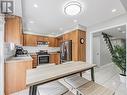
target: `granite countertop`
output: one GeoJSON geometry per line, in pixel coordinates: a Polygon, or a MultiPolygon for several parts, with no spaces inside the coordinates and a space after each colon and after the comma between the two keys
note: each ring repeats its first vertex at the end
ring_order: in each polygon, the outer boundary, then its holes
{"type": "Polygon", "coordinates": [[[20,62],[25,61],[32,61],[33,60],[31,56],[29,55],[24,55],[26,56],[18,57],[11,57],[7,59],[6,59],[5,63],[20,62]]]}

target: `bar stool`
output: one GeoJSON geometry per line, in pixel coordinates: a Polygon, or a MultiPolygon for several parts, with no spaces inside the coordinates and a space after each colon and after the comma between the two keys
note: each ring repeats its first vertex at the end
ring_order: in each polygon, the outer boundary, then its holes
{"type": "Polygon", "coordinates": [[[103,86],[92,81],[90,81],[84,85],[80,86],[82,87],[77,88],[77,89],[79,93],[79,95],[115,95],[115,92],[111,90],[110,89],[103,86]]]}
{"type": "Polygon", "coordinates": [[[77,88],[87,83],[88,82],[90,82],[88,80],[77,75],[73,75],[75,76],[71,76],[64,78],[65,82],[72,86],[72,87],[76,89],[77,88]]]}
{"type": "Polygon", "coordinates": [[[54,82],[47,83],[40,86],[38,86],[37,90],[38,88],[38,94],[36,95],[75,95],[73,94],[70,92],[69,92],[68,88],[67,88],[59,82],[57,81],[52,81],[54,82]]]}
{"type": "Polygon", "coordinates": [[[66,82],[72,86],[77,92],[76,95],[114,95],[115,94],[114,91],[111,90],[107,88],[92,81],[88,81],[88,80],[82,77],[78,76],[74,76],[72,77],[68,77],[64,79],[65,81],[66,82]]]}

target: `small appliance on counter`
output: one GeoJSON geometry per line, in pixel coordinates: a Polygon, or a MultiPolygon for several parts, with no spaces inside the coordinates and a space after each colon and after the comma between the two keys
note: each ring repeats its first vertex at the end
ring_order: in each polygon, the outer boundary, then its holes
{"type": "Polygon", "coordinates": [[[23,49],[21,46],[15,46],[16,52],[15,53],[15,57],[19,57],[23,56],[28,55],[28,51],[23,49]]]}

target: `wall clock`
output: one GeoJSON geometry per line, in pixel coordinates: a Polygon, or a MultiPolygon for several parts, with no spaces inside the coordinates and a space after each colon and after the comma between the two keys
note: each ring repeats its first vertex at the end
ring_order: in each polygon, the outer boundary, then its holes
{"type": "Polygon", "coordinates": [[[80,38],[80,43],[83,44],[84,44],[85,41],[84,38],[80,38]]]}

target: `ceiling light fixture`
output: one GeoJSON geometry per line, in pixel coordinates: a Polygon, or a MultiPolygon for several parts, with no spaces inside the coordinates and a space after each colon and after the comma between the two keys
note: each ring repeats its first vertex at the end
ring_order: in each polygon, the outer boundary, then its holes
{"type": "Polygon", "coordinates": [[[36,4],[32,5],[36,8],[38,8],[38,5],[36,4]]]}
{"type": "Polygon", "coordinates": [[[63,28],[59,28],[60,31],[63,31],[63,28]]]}
{"type": "Polygon", "coordinates": [[[117,28],[118,31],[122,30],[120,29],[122,28],[117,28]]]}
{"type": "Polygon", "coordinates": [[[117,11],[117,9],[112,9],[112,11],[113,13],[117,11]]]}
{"type": "Polygon", "coordinates": [[[64,9],[64,13],[67,15],[73,16],[77,15],[81,12],[82,8],[81,4],[79,2],[75,1],[72,1],[70,2],[66,4],[65,3],[64,9]]]}
{"type": "Polygon", "coordinates": [[[77,23],[79,21],[77,20],[73,20],[74,23],[77,23]]]}
{"type": "Polygon", "coordinates": [[[34,21],[29,21],[30,24],[34,24],[34,21]]]}
{"type": "Polygon", "coordinates": [[[122,31],[123,34],[127,33],[125,32],[127,31],[122,31]]]}

